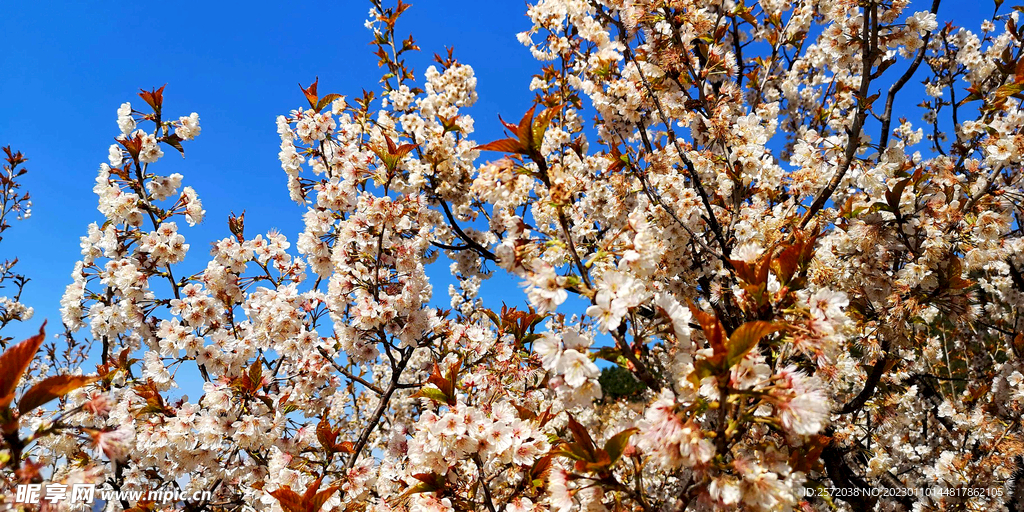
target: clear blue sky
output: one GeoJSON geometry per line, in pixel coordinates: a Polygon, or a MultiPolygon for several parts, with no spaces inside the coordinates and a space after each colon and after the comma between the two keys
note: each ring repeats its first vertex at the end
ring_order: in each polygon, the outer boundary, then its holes
{"type": "MultiPolygon", "coordinates": [[[[52,4],[18,2],[7,5],[1,19],[0,146],[9,144],[29,157],[23,186],[33,194],[33,217],[14,225],[0,245],[0,259],[20,257],[18,270],[32,278],[22,298],[37,311],[28,325],[10,325],[5,333],[15,337],[33,332],[44,319],[50,319],[50,333],[59,331],[59,301],[79,253],[79,239],[100,216],[92,189],[99,163],[106,161],[107,149],[117,134],[116,109],[124,101],[141,104],[137,91],[165,84],[165,113],[175,116],[198,112],[201,118],[202,135],[186,146],[186,160],[167,147],[158,167],[160,174],[180,172],[197,191],[207,211],[205,223],[193,228],[178,222],[191,247],[185,267],[192,272],[206,266],[209,243],[229,235],[226,222],[229,211],[246,211],[246,231],[250,236],[277,227],[294,245],[305,209],[290,201],[277,157],[279,142],[274,118],[306,103],[297,84],[307,85],[319,75],[321,93],[335,92],[356,98],[364,89],[377,90],[380,73],[370,45],[371,33],[363,26],[370,4],[359,0],[293,7],[281,2],[253,2],[237,8],[210,2],[145,3],[141,2],[96,3],[63,2],[52,4]]],[[[412,33],[422,50],[408,59],[420,78],[435,53],[444,54],[444,46],[454,46],[456,58],[475,67],[480,101],[468,112],[477,119],[474,138],[482,143],[501,136],[497,115],[515,119],[530,106],[533,95],[527,87],[538,66],[514,35],[530,27],[524,3],[516,1],[487,3],[460,1],[414,1],[397,28],[400,38],[412,33]]],[[[447,304],[447,278],[435,278],[435,303],[447,304]]],[[[520,290],[511,290],[510,301],[524,299],[520,290]]]]}

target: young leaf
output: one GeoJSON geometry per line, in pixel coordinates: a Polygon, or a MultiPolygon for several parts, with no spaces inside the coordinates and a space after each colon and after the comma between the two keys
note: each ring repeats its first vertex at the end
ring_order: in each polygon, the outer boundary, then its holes
{"type": "Polygon", "coordinates": [[[18,405],[19,413],[23,414],[52,400],[61,397],[74,390],[98,380],[98,377],[92,377],[72,375],[59,375],[49,377],[31,387],[21,398],[18,405]]]}
{"type": "Polygon", "coordinates": [[[331,93],[326,95],[318,100],[315,109],[317,112],[321,112],[335,100],[340,98],[343,96],[335,93],[331,93]]]}
{"type": "Polygon", "coordinates": [[[425,386],[412,395],[412,397],[425,397],[439,404],[445,404],[449,403],[450,399],[444,392],[437,388],[425,386]]]}
{"type": "Polygon", "coordinates": [[[735,330],[729,338],[728,349],[726,360],[726,365],[730,368],[739,362],[757,343],[764,336],[781,329],[777,326],[769,322],[759,321],[754,321],[745,323],[735,330]]]}
{"type": "Polygon", "coordinates": [[[639,431],[639,429],[635,427],[624,430],[611,437],[604,445],[604,450],[608,453],[611,464],[613,464],[618,461],[626,447],[628,446],[630,437],[639,431]]]}
{"type": "Polygon", "coordinates": [[[329,451],[336,451],[336,441],[338,434],[338,430],[332,429],[328,421],[326,412],[316,427],[316,435],[318,440],[323,448],[329,451]]]}
{"type": "Polygon", "coordinates": [[[342,486],[336,484],[330,486],[327,488],[318,492],[305,502],[306,512],[319,512],[328,499],[342,486]]]}
{"type": "Polygon", "coordinates": [[[756,276],[756,272],[752,264],[742,260],[734,260],[730,259],[729,262],[734,269],[738,277],[743,281],[749,284],[756,284],[757,279],[756,276]]]}
{"type": "Polygon", "coordinates": [[[510,138],[507,138],[474,147],[475,150],[488,151],[495,151],[511,153],[524,154],[525,150],[518,140],[510,138]]]}
{"type": "Polygon", "coordinates": [[[0,400],[5,400],[8,405],[22,377],[45,338],[45,321],[38,334],[21,342],[5,351],[0,357],[0,400]]]}
{"type": "Polygon", "coordinates": [[[318,75],[312,84],[308,88],[304,88],[299,84],[300,88],[304,94],[311,108],[315,109],[317,105],[318,101],[317,87],[318,85],[318,75]]]}
{"type": "Polygon", "coordinates": [[[772,269],[779,280],[782,284],[788,284],[795,273],[799,265],[798,259],[801,251],[801,246],[798,242],[788,246],[779,253],[778,256],[772,259],[772,269]]]}
{"type": "Polygon", "coordinates": [[[586,429],[583,425],[579,423],[569,414],[569,419],[568,426],[576,443],[580,446],[587,455],[589,461],[594,461],[596,453],[596,446],[586,429]]]}
{"type": "Polygon", "coordinates": [[[533,121],[536,105],[533,105],[524,115],[518,125],[514,130],[521,143],[528,149],[530,149],[531,141],[533,140],[532,133],[533,121]]]}
{"type": "Polygon", "coordinates": [[[293,491],[289,488],[282,487],[271,492],[270,494],[278,500],[282,508],[287,512],[306,512],[304,504],[301,496],[293,491]]]}
{"type": "Polygon", "coordinates": [[[445,484],[445,476],[432,473],[419,473],[412,476],[421,482],[415,485],[406,490],[399,498],[399,500],[405,499],[413,494],[428,492],[435,492],[443,489],[445,484]]]}
{"type": "Polygon", "coordinates": [[[902,180],[895,185],[892,190],[887,190],[885,194],[887,204],[891,207],[894,213],[898,213],[900,200],[904,189],[910,183],[911,179],[907,177],[907,179],[902,180]]]}
{"type": "Polygon", "coordinates": [[[546,109],[533,121],[531,128],[532,144],[531,148],[539,151],[542,145],[544,135],[554,115],[557,114],[562,107],[562,104],[546,109]]]}
{"type": "Polygon", "coordinates": [[[159,112],[161,110],[163,99],[162,94],[166,84],[158,89],[152,89],[151,91],[147,91],[140,89],[139,95],[155,112],[159,112]]]}
{"type": "Polygon", "coordinates": [[[183,147],[181,143],[182,139],[175,133],[170,134],[160,138],[159,140],[169,145],[175,149],[178,150],[183,158],[185,154],[183,147]]]}
{"type": "Polygon", "coordinates": [[[698,321],[713,350],[713,355],[708,362],[715,366],[720,366],[724,360],[726,352],[725,339],[725,328],[715,315],[706,313],[694,304],[688,301],[689,306],[693,315],[698,321]]]}

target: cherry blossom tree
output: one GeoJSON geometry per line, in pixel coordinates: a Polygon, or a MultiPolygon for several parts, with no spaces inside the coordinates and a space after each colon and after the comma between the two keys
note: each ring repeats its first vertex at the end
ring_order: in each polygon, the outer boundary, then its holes
{"type": "MultiPolygon", "coordinates": [[[[89,480],[111,489],[213,491],[212,499],[175,505],[191,510],[398,512],[513,512],[741,510],[1017,510],[1022,496],[1024,379],[1024,241],[1021,237],[1024,73],[1020,8],[997,10],[980,28],[938,23],[939,0],[923,7],[893,0],[758,2],[539,0],[526,9],[532,26],[517,37],[540,64],[530,87],[536,103],[496,141],[473,139],[476,76],[450,49],[419,76],[405,61],[419,46],[397,30],[408,4],[374,2],[367,21],[383,73],[378,90],[358,97],[322,93],[315,80],[276,123],[289,196],[305,209],[305,229],[289,242],[284,233],[247,233],[243,215],[231,216],[203,271],[182,273],[188,227],[204,220],[200,183],[158,171],[165,151],[181,152],[201,132],[199,114],[173,115],[160,87],[117,109],[118,131],[95,181],[101,217],[89,228],[61,306],[67,341],[89,337],[100,357],[94,381],[69,393],[54,412],[68,428],[41,439],[27,456],[52,481],[89,480]],[[498,272],[522,281],[524,295],[498,308],[481,289],[498,272]],[[437,309],[428,265],[442,258],[451,264],[450,309],[437,309]],[[202,397],[170,400],[176,376],[187,367],[203,378],[202,397]]],[[[48,414],[39,409],[22,430],[48,429],[48,414]]],[[[155,504],[122,500],[107,507],[148,511],[155,504]]]]}

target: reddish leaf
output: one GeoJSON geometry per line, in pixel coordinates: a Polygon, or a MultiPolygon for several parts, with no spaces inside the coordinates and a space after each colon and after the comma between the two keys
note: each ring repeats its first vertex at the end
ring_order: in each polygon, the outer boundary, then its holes
{"type": "Polygon", "coordinates": [[[428,378],[427,382],[434,385],[444,393],[447,385],[447,381],[442,374],[439,365],[434,361],[432,372],[428,378]]]}
{"type": "Polygon", "coordinates": [[[163,99],[162,94],[166,84],[158,89],[154,89],[150,91],[146,91],[141,89],[139,95],[155,112],[159,112],[161,110],[163,99]]]}
{"type": "Polygon", "coordinates": [[[431,473],[419,473],[412,476],[421,482],[415,485],[406,490],[398,499],[400,500],[404,499],[413,494],[428,492],[436,492],[444,489],[445,483],[445,479],[443,475],[431,473]]]}
{"type": "Polygon", "coordinates": [[[537,418],[537,415],[531,410],[525,407],[519,405],[513,404],[517,411],[520,419],[527,421],[537,418]]]}
{"type": "Polygon", "coordinates": [[[768,250],[765,254],[761,256],[757,269],[756,282],[750,284],[756,284],[760,286],[767,286],[769,274],[770,265],[772,258],[774,248],[768,250]]]}
{"type": "Polygon", "coordinates": [[[308,88],[303,88],[300,83],[299,85],[307,100],[309,102],[310,108],[316,108],[318,101],[317,87],[318,85],[318,75],[312,84],[308,88]]]}
{"type": "Polygon", "coordinates": [[[182,157],[186,156],[181,142],[182,140],[176,133],[172,133],[168,135],[160,138],[159,140],[169,145],[179,151],[182,157]]]}
{"type": "Polygon", "coordinates": [[[446,403],[449,405],[455,405],[456,401],[456,384],[458,371],[461,366],[461,361],[457,361],[452,364],[443,376],[440,367],[435,361],[432,372],[426,383],[436,386],[437,389],[426,387],[421,388],[414,396],[423,396],[440,403],[446,403]]]}
{"type": "Polygon", "coordinates": [[[551,119],[561,107],[561,105],[547,109],[534,119],[536,105],[535,103],[525,114],[517,125],[506,122],[498,116],[502,124],[517,137],[515,138],[508,138],[478,146],[474,149],[499,151],[526,155],[536,157],[545,132],[551,119]]]}
{"type": "Polygon", "coordinates": [[[899,208],[900,200],[902,193],[906,186],[910,183],[911,179],[907,178],[897,183],[892,189],[885,192],[885,195],[887,203],[892,209],[893,213],[899,213],[899,208]]]}
{"type": "Polygon", "coordinates": [[[450,117],[444,117],[438,114],[437,116],[445,132],[460,132],[461,128],[457,124],[458,115],[454,115],[450,117]]]}
{"type": "Polygon", "coordinates": [[[287,512],[306,512],[304,504],[301,496],[290,489],[282,487],[269,493],[278,500],[282,507],[287,512]]]}
{"type": "Polygon", "coordinates": [[[757,279],[756,277],[756,273],[752,265],[745,261],[739,260],[728,260],[735,270],[738,277],[745,282],[751,284],[756,284],[757,279]]]}
{"type": "Polygon", "coordinates": [[[576,461],[575,468],[580,471],[603,472],[610,468],[612,462],[608,453],[602,449],[598,449],[595,453],[593,462],[583,461],[576,461]]]}
{"type": "Polygon", "coordinates": [[[794,244],[787,247],[779,253],[779,255],[772,260],[772,269],[782,284],[788,284],[799,265],[798,259],[802,248],[799,244],[794,244]]]}
{"type": "Polygon", "coordinates": [[[1002,100],[1010,96],[1013,96],[1023,91],[1024,91],[1024,83],[1013,83],[1000,86],[995,92],[995,96],[997,100],[1002,100]]]}
{"type": "Polygon", "coordinates": [[[790,464],[796,471],[808,472],[821,469],[821,454],[831,441],[832,438],[822,435],[814,435],[799,449],[794,449],[790,457],[790,464]]]}
{"type": "Polygon", "coordinates": [[[569,416],[568,427],[572,433],[573,437],[576,442],[584,451],[589,456],[589,460],[594,461],[597,449],[595,444],[584,426],[578,422],[570,415],[569,416]]]}
{"type": "Polygon", "coordinates": [[[538,427],[543,428],[550,420],[554,418],[555,415],[551,413],[551,405],[538,417],[538,427]]]}
{"type": "Polygon", "coordinates": [[[387,134],[383,134],[386,142],[387,154],[392,155],[396,154],[397,146],[391,138],[387,134]]]}
{"type": "Polygon", "coordinates": [[[804,240],[800,255],[799,262],[802,268],[805,268],[812,258],[817,239],[821,236],[821,233],[817,233],[804,240]]]}
{"type": "Polygon", "coordinates": [[[305,505],[306,507],[306,512],[318,512],[322,508],[324,504],[341,486],[339,485],[333,485],[316,493],[313,497],[306,501],[305,505]]]}
{"type": "MultiPolygon", "coordinates": [[[[45,320],[38,334],[21,342],[5,351],[0,357],[0,397],[12,397],[22,377],[45,338],[45,320]]],[[[8,405],[11,400],[7,400],[8,405]]]]}
{"type": "Polygon", "coordinates": [[[476,146],[474,149],[484,151],[496,151],[521,154],[525,153],[525,149],[517,139],[507,138],[481,145],[476,146]]]}
{"type": "Polygon", "coordinates": [[[945,280],[946,287],[951,290],[961,290],[969,287],[975,283],[971,280],[965,279],[962,277],[963,271],[963,266],[961,260],[953,254],[946,270],[947,277],[945,280]]]}
{"type": "Polygon", "coordinates": [[[261,387],[262,381],[262,364],[259,358],[257,357],[249,367],[247,376],[248,378],[248,390],[250,393],[255,391],[261,387]]]}
{"type": "Polygon", "coordinates": [[[371,150],[384,162],[385,166],[390,172],[394,172],[397,168],[398,164],[404,156],[417,147],[417,144],[405,144],[398,147],[395,143],[388,135],[384,134],[386,146],[381,146],[377,145],[371,146],[371,150]]]}
{"type": "Polygon", "coordinates": [[[309,502],[316,494],[323,480],[323,475],[311,483],[309,485],[303,495],[302,498],[303,503],[308,507],[309,502]]]}
{"type": "Polygon", "coordinates": [[[399,159],[403,157],[418,146],[418,144],[405,144],[400,146],[395,150],[393,154],[399,159]]]}
{"type": "Polygon", "coordinates": [[[245,241],[244,232],[244,222],[245,212],[244,209],[242,214],[235,216],[232,211],[231,215],[228,220],[229,227],[229,231],[235,236],[239,243],[243,243],[245,241]]]}
{"type": "Polygon", "coordinates": [[[545,476],[550,470],[553,456],[549,454],[537,460],[532,467],[530,473],[532,478],[536,479],[545,476]]]}
{"type": "Polygon", "coordinates": [[[624,155],[619,151],[618,146],[613,146],[609,157],[610,163],[606,169],[608,172],[618,172],[628,166],[629,162],[629,155],[624,155]]]}
{"type": "Polygon", "coordinates": [[[338,434],[336,430],[332,429],[328,421],[326,414],[324,414],[316,428],[317,439],[323,448],[329,451],[336,451],[335,445],[338,434]]]}
{"type": "Polygon", "coordinates": [[[532,131],[534,114],[536,105],[533,105],[524,115],[515,130],[515,132],[521,143],[528,147],[529,142],[532,140],[532,131]]]}
{"type": "Polygon", "coordinates": [[[121,144],[133,159],[134,160],[138,160],[142,145],[142,140],[141,135],[137,135],[131,138],[125,137],[119,137],[116,141],[121,144]]]}
{"type": "Polygon", "coordinates": [[[713,350],[713,357],[710,362],[717,366],[723,362],[726,353],[725,338],[725,330],[723,325],[718,319],[716,315],[706,313],[691,302],[687,301],[694,317],[697,318],[700,325],[713,350]]]}
{"type": "Polygon", "coordinates": [[[60,375],[47,378],[31,387],[21,398],[18,405],[19,413],[23,414],[52,400],[61,397],[74,390],[98,380],[98,377],[92,377],[72,375],[60,375]]]}

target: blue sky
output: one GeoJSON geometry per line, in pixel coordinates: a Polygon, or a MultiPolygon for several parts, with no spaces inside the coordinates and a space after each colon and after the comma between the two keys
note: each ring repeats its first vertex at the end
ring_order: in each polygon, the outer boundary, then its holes
{"type": "MultiPolygon", "coordinates": [[[[105,4],[69,2],[48,5],[20,2],[7,6],[0,27],[4,35],[0,55],[4,76],[0,83],[0,146],[9,144],[30,158],[23,186],[33,194],[33,217],[12,227],[0,247],[0,259],[19,257],[18,271],[32,278],[22,298],[37,311],[28,325],[10,325],[4,333],[16,337],[33,332],[43,319],[50,319],[50,332],[57,332],[60,320],[58,303],[79,254],[78,241],[90,222],[101,219],[92,189],[97,169],[117,133],[116,108],[124,101],[141,104],[137,90],[165,85],[165,113],[175,116],[199,112],[203,134],[186,146],[186,160],[165,147],[165,157],[157,164],[160,174],[180,172],[197,191],[207,211],[206,222],[192,229],[178,222],[191,247],[185,266],[193,271],[206,266],[209,243],[229,235],[226,222],[229,212],[246,210],[246,231],[249,237],[276,227],[294,243],[305,209],[290,201],[277,157],[279,143],[274,118],[306,103],[297,84],[307,85],[319,76],[321,93],[335,92],[356,98],[363,89],[379,91],[377,80],[381,75],[369,44],[371,33],[363,26],[370,2],[348,1],[325,7],[294,8],[279,2],[247,3],[243,9],[210,2],[147,3],[131,2],[105,4]]],[[[411,32],[422,49],[407,59],[420,77],[436,53],[454,45],[456,58],[475,67],[480,100],[469,112],[477,119],[474,138],[482,143],[501,136],[497,115],[517,119],[529,106],[534,95],[527,88],[537,64],[514,35],[530,27],[523,2],[488,3],[464,1],[417,1],[403,16],[396,33],[403,38],[411,32]]],[[[435,302],[447,304],[447,278],[435,279],[435,302]]],[[[520,290],[511,290],[510,301],[524,299],[520,290]]]]}

